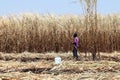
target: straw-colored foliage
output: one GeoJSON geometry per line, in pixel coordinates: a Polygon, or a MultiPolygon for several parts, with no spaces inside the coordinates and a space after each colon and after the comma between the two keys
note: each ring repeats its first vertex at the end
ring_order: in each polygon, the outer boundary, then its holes
{"type": "Polygon", "coordinates": [[[0,19],[0,51],[3,52],[22,52],[26,51],[33,52],[38,52],[57,51],[55,52],[61,51],[65,52],[67,51],[71,51],[72,49],[73,33],[76,32],[78,33],[79,41],[79,51],[84,52],[92,52],[95,48],[97,51],[98,52],[103,52],[120,51],[120,14],[108,15],[107,16],[99,15],[98,16],[97,30],[96,31],[93,36],[93,32],[88,26],[87,31],[85,26],[86,24],[86,22],[83,16],[75,15],[58,15],[60,16],[54,15],[44,15],[32,14],[28,13],[26,14],[19,15],[5,16],[1,16],[0,19]],[[94,49],[93,47],[94,45],[94,49]]]}

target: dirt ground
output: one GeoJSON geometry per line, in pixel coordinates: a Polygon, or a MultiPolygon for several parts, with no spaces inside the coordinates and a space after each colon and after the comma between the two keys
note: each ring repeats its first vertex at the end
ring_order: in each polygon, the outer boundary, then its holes
{"type": "Polygon", "coordinates": [[[73,59],[72,54],[71,52],[65,53],[53,53],[55,52],[47,53],[33,53],[26,52],[22,53],[0,53],[0,80],[120,80],[120,54],[119,52],[109,53],[100,53],[100,59],[95,60],[97,61],[92,61],[92,58],[90,53],[89,52],[86,58],[84,54],[85,53],[79,53],[79,60],[77,60],[77,61],[73,59]],[[55,64],[54,59],[58,56],[62,58],[62,60],[61,64],[55,64]]]}

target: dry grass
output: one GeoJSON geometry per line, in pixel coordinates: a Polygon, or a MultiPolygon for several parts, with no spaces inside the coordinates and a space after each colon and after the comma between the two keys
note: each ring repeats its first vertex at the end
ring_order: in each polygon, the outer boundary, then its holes
{"type": "Polygon", "coordinates": [[[82,52],[94,52],[95,49],[97,53],[98,52],[105,52],[120,51],[120,20],[120,16],[119,14],[103,16],[102,15],[98,15],[97,31],[95,32],[90,29],[90,27],[89,26],[86,30],[86,24],[87,24],[84,17],[83,16],[73,15],[65,15],[61,16],[51,15],[47,15],[29,14],[21,14],[23,15],[4,16],[0,17],[0,51],[3,52],[14,52],[18,53],[26,51],[31,52],[45,52],[57,51],[55,52],[62,51],[64,52],[71,51],[72,47],[72,46],[71,42],[73,41],[73,37],[72,36],[74,32],[77,32],[80,40],[79,46],[80,44],[79,50],[82,52]]]}
{"type": "MultiPolygon", "coordinates": [[[[72,59],[72,54],[71,52],[67,53],[59,53],[57,54],[53,52],[51,53],[42,54],[38,53],[33,53],[23,52],[25,53],[18,54],[14,53],[8,54],[0,53],[1,57],[0,58],[0,78],[3,80],[40,80],[57,80],[55,79],[62,80],[78,80],[76,79],[83,80],[112,80],[119,80],[120,78],[120,65],[119,61],[115,61],[112,57],[116,58],[117,59],[116,57],[119,57],[118,59],[120,60],[120,53],[117,52],[109,54],[110,53],[101,53],[101,58],[104,58],[104,60],[98,61],[90,61],[92,60],[86,61],[84,59],[84,54],[82,53],[79,54],[79,58],[81,58],[80,60],[76,61],[72,59]],[[60,65],[56,65],[54,62],[54,58],[57,56],[59,56],[62,58],[62,62],[60,65]],[[7,57],[11,58],[10,60],[6,60],[5,58],[9,58],[7,57]],[[33,60],[36,59],[37,57],[37,60],[33,60]],[[26,60],[21,60],[24,59],[26,60]],[[16,59],[17,58],[19,59],[16,59]]],[[[89,60],[89,55],[88,58],[89,60]]]]}

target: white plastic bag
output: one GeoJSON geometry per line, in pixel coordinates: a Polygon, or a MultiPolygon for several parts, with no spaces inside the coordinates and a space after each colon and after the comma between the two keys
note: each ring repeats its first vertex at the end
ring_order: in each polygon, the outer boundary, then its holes
{"type": "Polygon", "coordinates": [[[61,57],[55,57],[55,64],[61,64],[61,57]]]}

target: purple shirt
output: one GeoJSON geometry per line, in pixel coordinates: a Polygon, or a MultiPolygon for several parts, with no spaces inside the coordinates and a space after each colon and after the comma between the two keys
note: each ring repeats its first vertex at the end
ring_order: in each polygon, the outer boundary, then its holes
{"type": "Polygon", "coordinates": [[[78,43],[79,41],[78,37],[76,37],[74,38],[74,42],[76,45],[74,46],[78,47],[78,43]]]}

